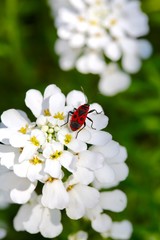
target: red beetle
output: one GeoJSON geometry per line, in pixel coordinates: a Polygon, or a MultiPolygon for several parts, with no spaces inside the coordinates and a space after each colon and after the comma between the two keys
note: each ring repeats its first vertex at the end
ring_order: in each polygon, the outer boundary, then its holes
{"type": "Polygon", "coordinates": [[[93,126],[93,121],[92,119],[88,117],[88,113],[89,114],[93,112],[97,112],[95,113],[99,114],[103,112],[98,113],[95,109],[89,111],[89,109],[90,105],[88,104],[84,104],[80,106],[76,109],[75,107],[74,110],[75,111],[69,111],[67,119],[67,122],[64,124],[63,125],[67,124],[69,121],[69,116],[71,115],[70,123],[69,125],[72,131],[75,131],[80,130],[77,133],[76,137],[77,137],[79,132],[86,126],[86,120],[87,118],[90,122],[91,120],[91,128],[94,129],[96,129],[93,126]]]}

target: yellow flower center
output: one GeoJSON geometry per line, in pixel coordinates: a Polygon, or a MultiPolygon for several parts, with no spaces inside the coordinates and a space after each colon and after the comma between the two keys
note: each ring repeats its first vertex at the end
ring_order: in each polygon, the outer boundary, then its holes
{"type": "Polygon", "coordinates": [[[44,115],[47,116],[51,116],[49,109],[44,109],[44,115]]]}
{"type": "Polygon", "coordinates": [[[95,26],[99,23],[95,20],[90,20],[89,23],[93,26],[95,26]]]}
{"type": "Polygon", "coordinates": [[[62,112],[63,113],[57,112],[59,113],[56,113],[53,117],[60,120],[64,120],[64,113],[62,112]]]}
{"type": "Polygon", "coordinates": [[[31,143],[36,146],[40,146],[40,144],[36,137],[34,136],[30,138],[31,143]]]}
{"type": "Polygon", "coordinates": [[[59,158],[61,156],[62,152],[63,151],[60,151],[56,150],[51,156],[50,154],[50,159],[54,160],[59,158]]]}
{"type": "Polygon", "coordinates": [[[48,182],[52,183],[54,180],[54,178],[50,177],[49,177],[46,182],[48,182]]]}
{"type": "Polygon", "coordinates": [[[116,19],[112,19],[110,22],[110,23],[112,26],[116,25],[117,21],[116,19]]]}
{"type": "Polygon", "coordinates": [[[25,134],[26,134],[28,127],[27,123],[25,127],[21,127],[19,131],[20,133],[25,134]]]}
{"type": "Polygon", "coordinates": [[[70,185],[67,187],[67,191],[69,191],[73,189],[74,185],[70,185]]]}
{"type": "Polygon", "coordinates": [[[43,163],[42,162],[37,156],[35,157],[32,158],[34,159],[29,160],[30,163],[34,165],[39,164],[43,163]]]}
{"type": "Polygon", "coordinates": [[[79,21],[83,22],[84,20],[85,22],[85,18],[81,16],[78,17],[79,21]]]}
{"type": "Polygon", "coordinates": [[[72,139],[72,135],[71,134],[67,134],[66,133],[65,138],[64,140],[65,144],[69,144],[70,143],[72,139]]]}

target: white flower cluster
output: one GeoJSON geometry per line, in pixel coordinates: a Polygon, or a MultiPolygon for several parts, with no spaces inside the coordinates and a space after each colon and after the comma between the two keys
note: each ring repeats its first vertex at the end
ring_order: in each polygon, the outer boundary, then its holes
{"type": "Polygon", "coordinates": [[[147,40],[138,39],[149,32],[147,16],[140,10],[140,2],[136,0],[60,0],[62,1],[49,0],[55,21],[59,38],[55,46],[55,50],[60,56],[60,65],[63,70],[68,70],[74,67],[81,73],[90,73],[100,75],[99,89],[103,95],[113,95],[128,88],[130,84],[130,76],[126,73],[135,73],[141,68],[141,59],[145,59],[149,57],[152,51],[151,46],[147,40]],[[116,62],[119,60],[124,72],[121,70],[116,62]]]}
{"type": "Polygon", "coordinates": [[[84,217],[90,220],[92,228],[101,234],[125,240],[130,237],[132,230],[131,224],[127,222],[123,223],[114,223],[106,211],[120,212],[126,207],[127,201],[126,195],[122,191],[117,189],[110,191],[101,191],[101,189],[115,187],[128,176],[128,168],[125,162],[127,155],[126,149],[113,140],[110,134],[101,130],[107,126],[108,121],[108,117],[104,115],[102,107],[96,103],[88,105],[90,113],[83,118],[85,114],[82,110],[77,117],[75,121],[85,120],[86,126],[81,128],[76,131],[72,131],[70,127],[72,115],[67,124],[68,114],[87,102],[86,96],[80,91],[71,91],[66,97],[56,85],[52,84],[46,88],[43,96],[38,90],[31,89],[26,94],[25,102],[28,107],[36,118],[35,122],[30,121],[25,112],[14,109],[10,109],[2,113],[1,117],[0,140],[2,144],[0,144],[0,191],[3,192],[7,202],[20,204],[21,206],[14,220],[14,226],[17,231],[26,231],[32,234],[40,232],[45,238],[53,238],[57,236],[62,232],[63,226],[61,222],[61,210],[65,210],[67,217],[76,220],[84,217]]]}

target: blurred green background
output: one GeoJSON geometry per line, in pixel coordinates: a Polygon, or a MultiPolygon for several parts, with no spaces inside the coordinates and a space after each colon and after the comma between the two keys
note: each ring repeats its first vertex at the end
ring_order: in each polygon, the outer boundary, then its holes
{"type": "MultiPolygon", "coordinates": [[[[148,14],[150,21],[150,33],[146,38],[150,40],[153,46],[153,53],[150,59],[144,62],[140,72],[132,77],[132,85],[127,91],[114,97],[106,97],[101,95],[97,89],[98,77],[91,75],[83,75],[75,71],[65,72],[61,71],[58,65],[58,59],[53,50],[53,46],[56,39],[56,32],[47,2],[44,0],[0,0],[0,108],[0,114],[5,110],[11,108],[24,109],[29,115],[29,111],[25,106],[24,102],[25,92],[32,87],[43,91],[48,84],[54,83],[58,85],[62,90],[66,94],[73,89],[81,90],[82,86],[90,102],[99,102],[103,107],[110,120],[107,130],[112,134],[114,139],[118,141],[128,149],[128,163],[130,171],[129,177],[119,187],[126,192],[128,199],[128,208],[122,213],[112,215],[114,220],[128,219],[133,223],[134,231],[132,236],[132,240],[160,240],[160,0],[142,0],[142,9],[148,14]]],[[[0,218],[5,220],[8,224],[8,234],[6,239],[11,240],[18,238],[19,240],[38,239],[45,239],[39,234],[35,235],[31,235],[27,233],[16,233],[13,229],[12,224],[12,220],[19,206],[15,205],[0,211],[0,218]]],[[[63,218],[63,223],[65,223],[63,234],[56,239],[62,240],[66,239],[66,235],[71,231],[76,231],[80,226],[83,227],[84,222],[72,221],[68,223],[67,219],[63,218]]],[[[101,239],[101,237],[91,232],[90,239],[101,239]]],[[[85,230],[89,229],[90,224],[84,226],[85,230]]]]}

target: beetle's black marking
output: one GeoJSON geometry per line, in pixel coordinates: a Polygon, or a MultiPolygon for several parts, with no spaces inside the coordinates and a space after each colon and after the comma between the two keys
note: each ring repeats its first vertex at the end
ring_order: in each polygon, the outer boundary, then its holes
{"type": "Polygon", "coordinates": [[[76,121],[72,121],[70,124],[71,129],[74,131],[75,131],[81,127],[81,124],[76,121]]]}
{"type": "Polygon", "coordinates": [[[86,110],[83,109],[79,109],[78,111],[78,115],[81,116],[85,114],[86,114],[86,110]]]}

